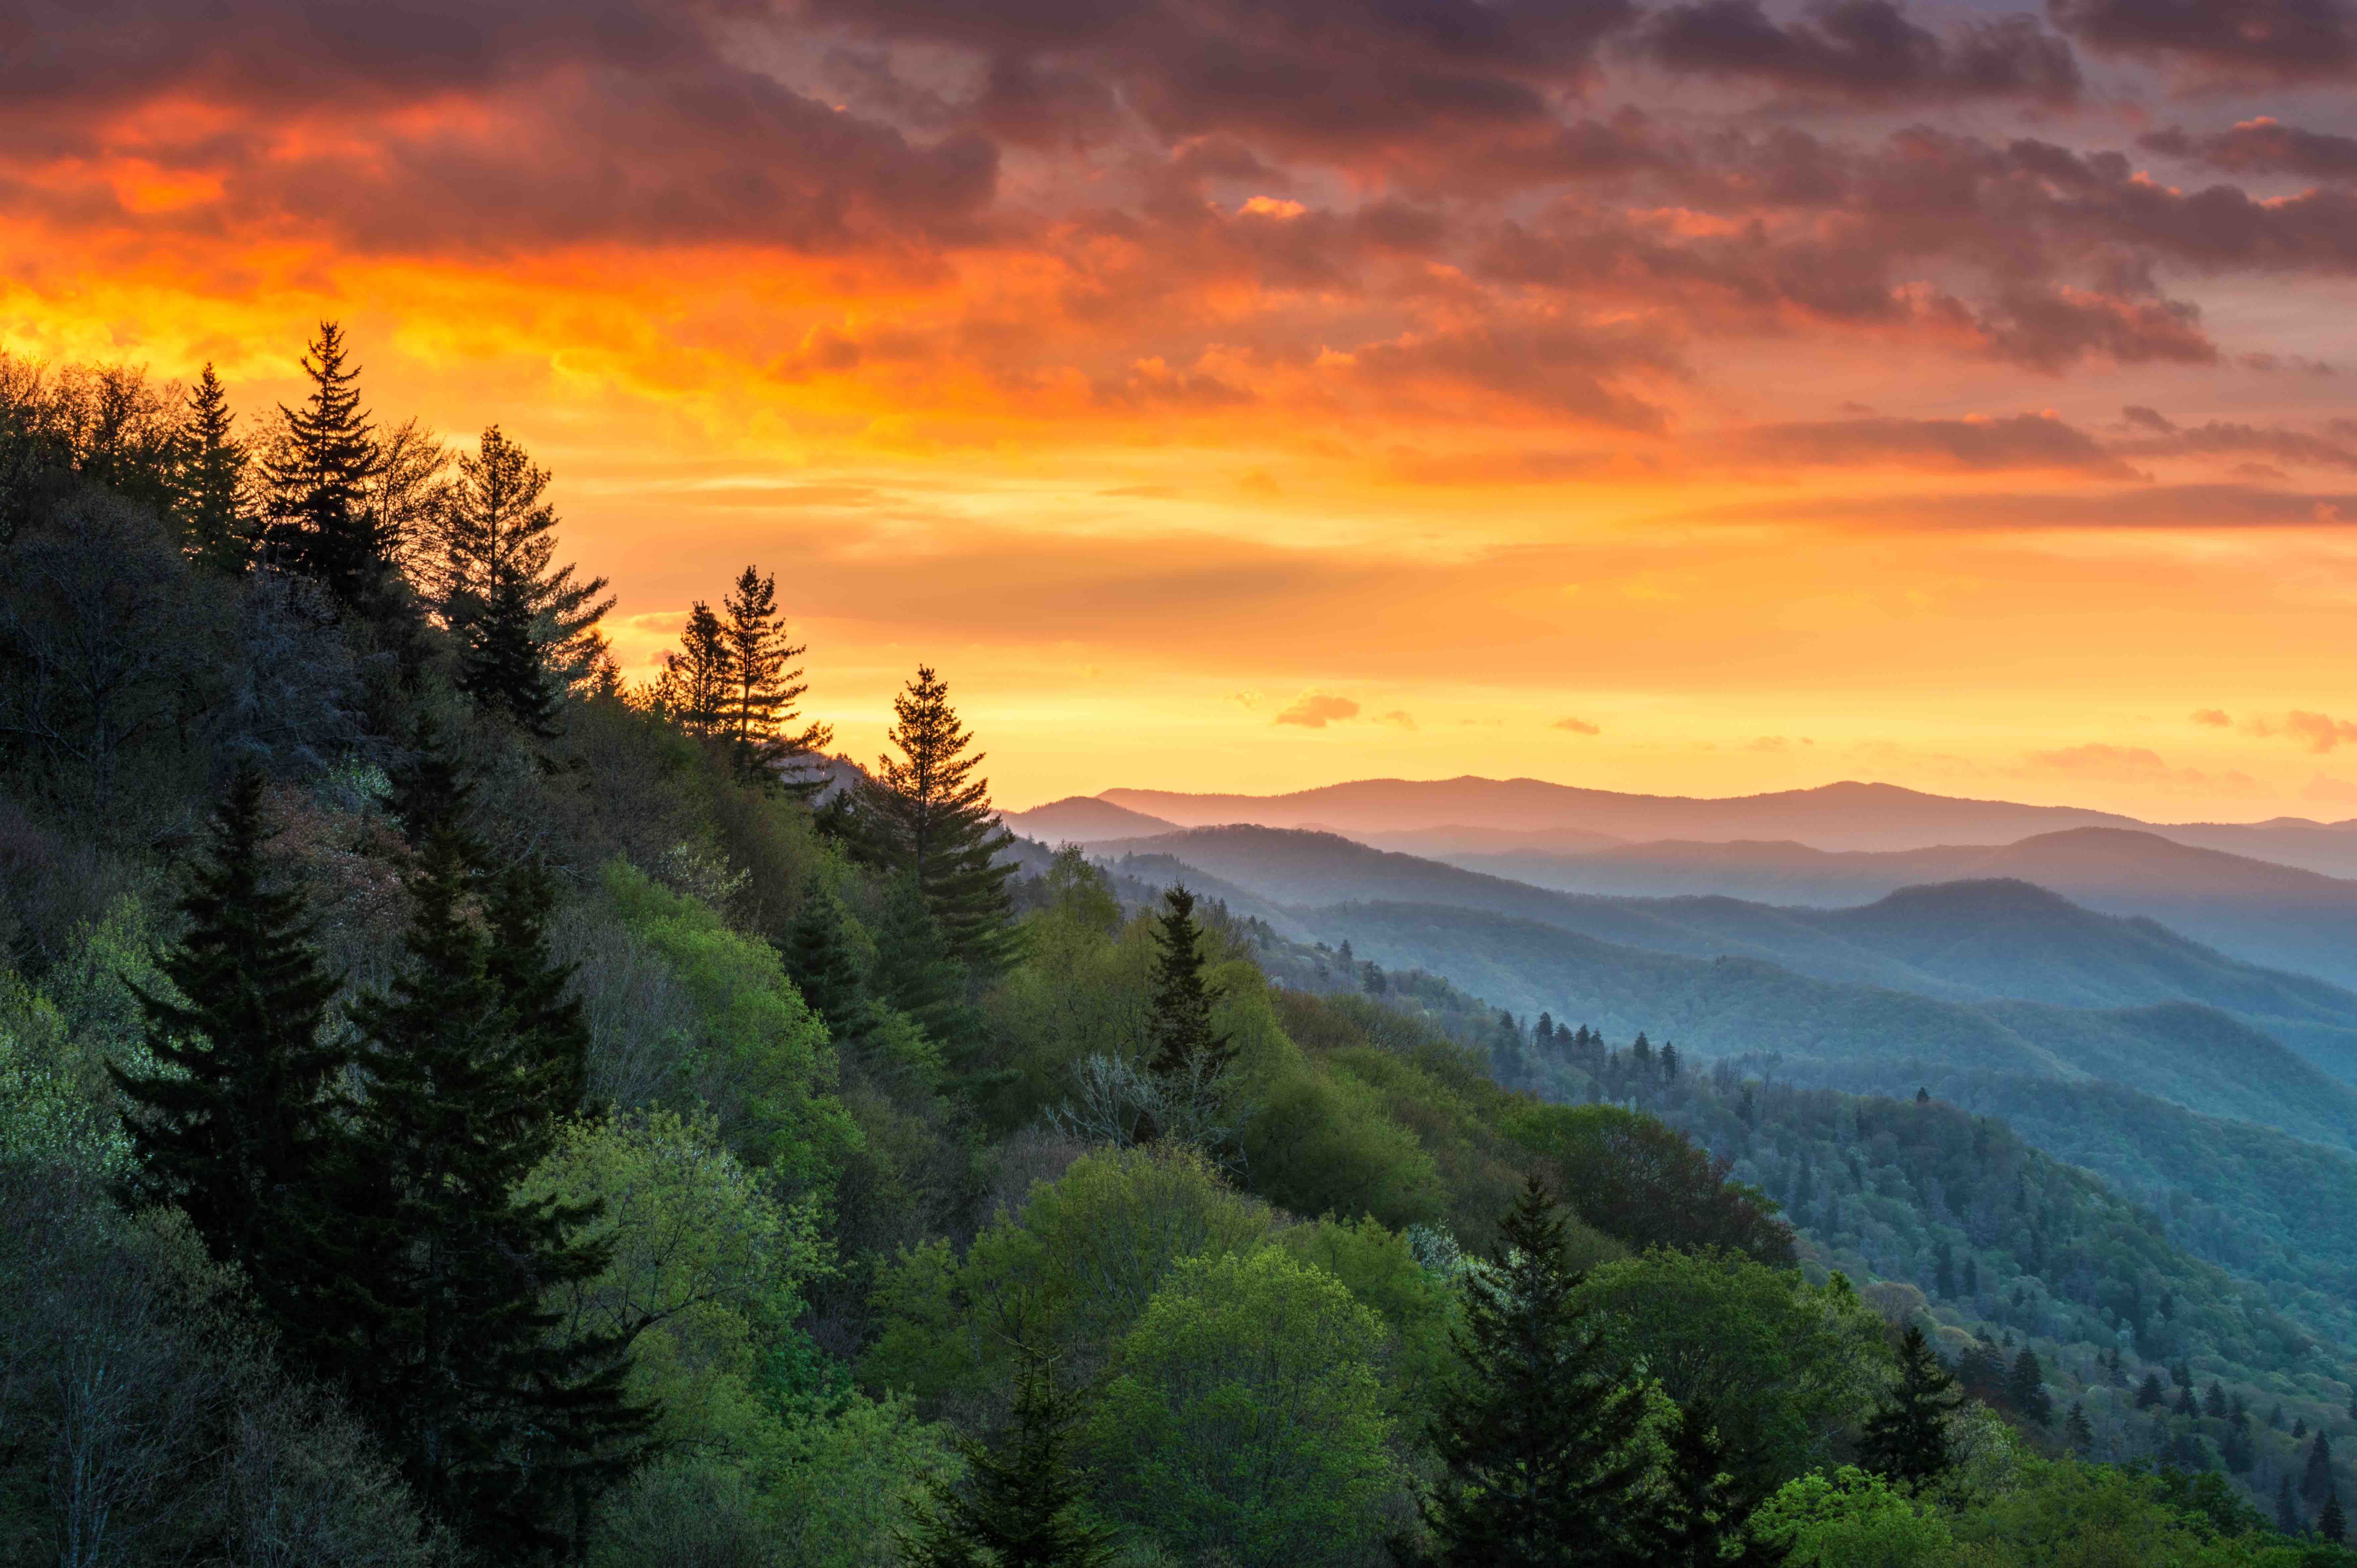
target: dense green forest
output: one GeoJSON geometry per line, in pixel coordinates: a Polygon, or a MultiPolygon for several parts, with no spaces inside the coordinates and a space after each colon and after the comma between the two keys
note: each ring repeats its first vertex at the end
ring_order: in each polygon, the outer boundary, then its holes
{"type": "Polygon", "coordinates": [[[606,584],[559,559],[549,475],[498,428],[453,451],[420,424],[375,419],[339,332],[310,344],[307,400],[240,423],[211,374],[184,389],[124,369],[0,367],[0,1555],[27,1563],[787,1564],[2340,1563],[2357,1391],[2328,1322],[2277,1309],[2099,1181],[1953,1103],[1839,1093],[1500,1011],[1470,993],[1078,853],[1009,841],[942,672],[914,671],[877,765],[850,768],[799,708],[825,667],[790,639],[791,572],[748,569],[694,609],[656,682],[627,685],[597,635],[606,584]]]}

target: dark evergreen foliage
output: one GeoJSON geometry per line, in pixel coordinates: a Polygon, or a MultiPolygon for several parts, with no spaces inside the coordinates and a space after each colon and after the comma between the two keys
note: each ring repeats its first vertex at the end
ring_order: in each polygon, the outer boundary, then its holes
{"type": "Polygon", "coordinates": [[[1013,959],[1016,942],[1007,880],[1017,869],[1015,862],[996,859],[1013,839],[999,824],[990,804],[986,780],[972,777],[985,756],[967,752],[973,739],[950,704],[947,689],[931,668],[923,666],[895,701],[896,722],[887,737],[902,756],[885,756],[861,792],[862,843],[867,856],[890,872],[914,875],[928,906],[958,957],[979,973],[990,973],[1013,959]]]}
{"type": "Polygon", "coordinates": [[[847,940],[840,908],[822,877],[814,871],[804,884],[800,905],[787,929],[782,950],[787,969],[806,1003],[825,1020],[833,1036],[842,1041],[858,1035],[868,1000],[857,960],[847,940]]]}
{"type": "Polygon", "coordinates": [[[248,449],[235,435],[225,391],[210,362],[188,394],[187,413],[176,456],[173,509],[183,548],[192,561],[231,575],[244,570],[254,547],[254,522],[249,514],[246,493],[248,449]]]}
{"type": "Polygon", "coordinates": [[[1749,1514],[1734,1477],[1724,1467],[1725,1448],[1717,1436],[1707,1409],[1697,1404],[1683,1407],[1671,1432],[1651,1561],[1678,1568],[1770,1568],[1785,1560],[1789,1552],[1754,1538],[1748,1528],[1749,1514]]]}
{"type": "Polygon", "coordinates": [[[680,649],[667,652],[652,694],[661,711],[692,735],[718,734],[725,720],[729,659],[725,627],[707,604],[699,600],[693,605],[682,634],[680,649]]]}
{"type": "Polygon", "coordinates": [[[1947,1417],[1962,1403],[1963,1392],[1918,1326],[1908,1326],[1899,1349],[1898,1382],[1877,1412],[1866,1422],[1859,1442],[1860,1459],[1867,1468],[1891,1479],[1920,1485],[1935,1480],[1952,1466],[1946,1432],[1947,1417]]]}
{"type": "Polygon", "coordinates": [[[796,661],[807,649],[790,640],[777,607],[774,575],[763,576],[748,564],[723,602],[726,618],[722,627],[726,682],[719,724],[739,779],[780,786],[804,799],[824,786],[824,776],[812,772],[810,764],[832,740],[832,728],[816,721],[796,729],[799,701],[809,690],[796,661]]]}
{"type": "Polygon", "coordinates": [[[215,1261],[237,1266],[291,1348],[302,1356],[310,1337],[309,1302],[349,1243],[321,1202],[322,1182],[338,1165],[340,1133],[335,1112],[336,1079],[351,1054],[327,1017],[339,983],[320,967],[301,891],[269,886],[262,852],[269,837],[261,774],[249,767],[238,773],[217,814],[212,857],[180,904],[189,929],[161,961],[177,997],[141,992],[148,1050],[160,1070],[134,1075],[110,1063],[113,1083],[135,1109],[126,1120],[138,1165],[124,1195],[135,1204],[178,1204],[215,1261]]]}
{"type": "Polygon", "coordinates": [[[2347,1520],[2335,1488],[2328,1485],[2323,1505],[2316,1519],[2316,1532],[2323,1541],[2338,1545],[2344,1543],[2347,1533],[2347,1520]]]}
{"type": "Polygon", "coordinates": [[[1152,1013],[1147,1024],[1146,1063],[1149,1071],[1167,1079],[1209,1078],[1224,1069],[1235,1053],[1231,1036],[1213,1029],[1211,1009],[1216,997],[1205,981],[1200,929],[1194,917],[1195,897],[1181,885],[1168,889],[1156,930],[1157,950],[1152,984],[1152,1013]]]}
{"type": "Polygon", "coordinates": [[[373,607],[389,569],[388,547],[364,501],[365,489],[378,467],[378,449],[369,415],[361,409],[357,367],[348,366],[348,349],[339,323],[323,322],[301,365],[314,390],[299,408],[279,407],[280,426],[262,462],[265,486],[264,546],[269,563],[316,579],[348,609],[373,607]]]}
{"type": "Polygon", "coordinates": [[[930,1501],[913,1507],[909,1527],[900,1537],[901,1558],[914,1568],[1101,1568],[1114,1558],[1114,1532],[1081,1518],[1082,1487],[1069,1453],[1083,1410],[1077,1394],[1059,1386],[1049,1367],[1038,1357],[1027,1357],[1017,1380],[1008,1425],[995,1447],[966,1438],[957,1444],[968,1470],[965,1486],[937,1485],[930,1501]]]}
{"type": "Polygon", "coordinates": [[[2320,1505],[2332,1487],[2330,1444],[2325,1434],[2319,1430],[2309,1445],[2299,1486],[2300,1498],[2311,1505],[2320,1505]]]}
{"type": "Polygon", "coordinates": [[[1443,1397],[1431,1435],[1448,1474],[1424,1507],[1443,1563],[1454,1568],[1642,1563],[1647,1559],[1650,1528],[1638,1498],[1647,1466],[1631,1453],[1643,1421],[1641,1395],[1614,1379],[1598,1335],[1572,1298],[1578,1278],[1564,1264],[1564,1220],[1534,1175],[1501,1228],[1501,1250],[1489,1273],[1469,1277],[1458,1347],[1464,1375],[1443,1397]]]}

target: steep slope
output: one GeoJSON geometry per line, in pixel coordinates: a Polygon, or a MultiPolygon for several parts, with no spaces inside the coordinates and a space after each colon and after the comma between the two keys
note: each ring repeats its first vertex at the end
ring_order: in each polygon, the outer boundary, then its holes
{"type": "Polygon", "coordinates": [[[2083,825],[2140,827],[2133,819],[2094,811],[1939,797],[1889,785],[1846,781],[1813,789],[1726,799],[1644,796],[1573,788],[1529,779],[1501,780],[1465,777],[1445,780],[1364,779],[1279,796],[1204,795],[1127,789],[1104,790],[1102,800],[1188,826],[1244,823],[1282,827],[1318,825],[1351,833],[1398,832],[1451,827],[1531,832],[1571,830],[1630,840],[1789,838],[1824,849],[1892,850],[1940,843],[2007,843],[2032,833],[2083,825]]]}

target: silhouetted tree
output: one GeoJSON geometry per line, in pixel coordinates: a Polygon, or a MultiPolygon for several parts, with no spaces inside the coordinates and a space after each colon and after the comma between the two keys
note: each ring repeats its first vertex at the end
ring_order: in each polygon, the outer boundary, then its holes
{"type": "Polygon", "coordinates": [[[980,973],[993,972],[1012,959],[1016,941],[1006,882],[1016,869],[1014,863],[995,864],[999,852],[1013,842],[991,809],[986,780],[973,777],[985,754],[967,752],[973,739],[949,702],[947,688],[931,668],[923,666],[895,701],[896,722],[887,736],[901,757],[883,756],[874,777],[863,782],[860,803],[863,844],[867,855],[890,872],[912,875],[957,957],[980,973]]]}
{"type": "Polygon", "coordinates": [[[176,457],[173,510],[183,550],[193,562],[232,575],[244,570],[254,547],[254,524],[248,511],[246,489],[249,456],[245,444],[236,439],[224,389],[210,362],[190,392],[176,457]]]}
{"type": "Polygon", "coordinates": [[[2320,1429],[2315,1434],[2309,1449],[2299,1488],[2301,1498],[2312,1505],[2320,1505],[2332,1487],[2331,1450],[2327,1435],[2320,1429]]]}
{"type": "Polygon", "coordinates": [[[313,391],[299,408],[279,407],[279,427],[264,454],[264,546],[273,563],[317,580],[347,609],[373,606],[388,568],[386,544],[364,502],[366,487],[377,469],[378,451],[369,417],[361,408],[357,368],[349,366],[345,339],[338,323],[323,322],[301,365],[313,391]]]}
{"type": "Polygon", "coordinates": [[[693,734],[716,735],[723,724],[728,669],[728,655],[724,625],[705,602],[694,602],[682,633],[680,649],[664,653],[652,700],[673,719],[693,734]]]}
{"type": "Polygon", "coordinates": [[[831,727],[816,721],[796,729],[799,702],[808,689],[796,662],[807,650],[789,639],[776,605],[774,575],[763,576],[748,564],[723,604],[727,617],[723,624],[726,676],[721,726],[729,742],[733,762],[741,779],[776,784],[804,799],[824,786],[824,775],[813,772],[808,763],[833,739],[831,727]]]}
{"type": "Polygon", "coordinates": [[[2347,1533],[2347,1521],[2335,1488],[2328,1485],[2324,1503],[2316,1520],[2317,1534],[2324,1541],[2338,1545],[2343,1543],[2347,1533]]]}

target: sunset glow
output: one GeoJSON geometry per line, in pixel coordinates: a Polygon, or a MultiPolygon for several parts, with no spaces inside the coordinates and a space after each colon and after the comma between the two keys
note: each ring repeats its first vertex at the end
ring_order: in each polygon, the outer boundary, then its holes
{"type": "Polygon", "coordinates": [[[1545,4],[1031,0],[1005,5],[506,0],[388,13],[361,4],[115,0],[0,25],[0,348],[38,360],[131,361],[183,380],[213,360],[247,419],[297,395],[296,356],[320,318],[342,320],[379,419],[418,416],[455,441],[495,420],[556,474],[565,550],[620,595],[607,632],[634,678],[748,560],[770,569],[807,644],[813,711],[856,757],[877,750],[892,693],[920,659],[949,679],[1009,807],[1125,784],[1261,792],[1370,776],[1516,775],[1660,794],[1735,794],[1865,777],[1953,794],[2095,805],[2160,820],[2357,817],[2356,20],[2335,32],[2315,7],[2058,0],[2036,17],[1976,5],[1545,4]]]}

